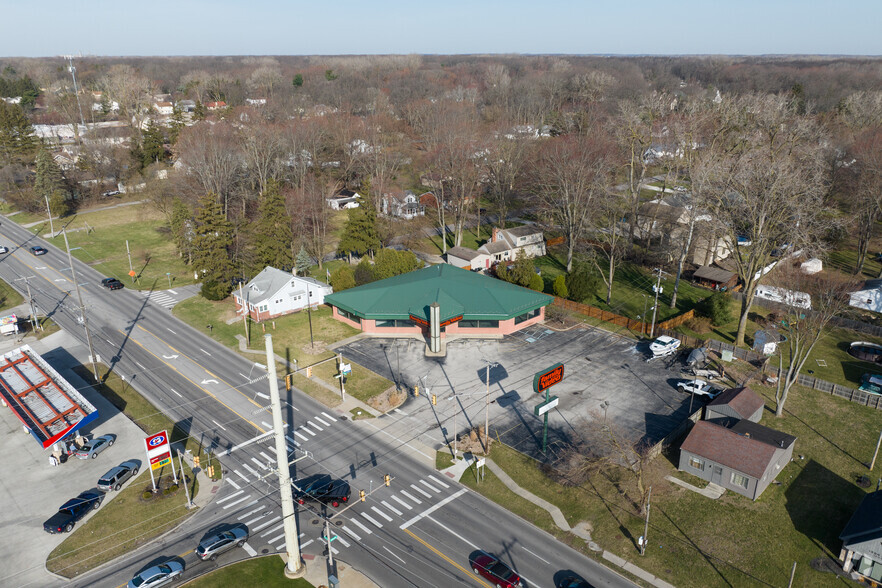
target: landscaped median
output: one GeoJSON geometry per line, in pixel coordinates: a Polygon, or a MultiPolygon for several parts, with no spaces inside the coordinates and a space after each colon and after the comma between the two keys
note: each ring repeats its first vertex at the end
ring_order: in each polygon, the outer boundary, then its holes
{"type": "MultiPolygon", "coordinates": [[[[857,478],[868,473],[865,464],[872,456],[878,434],[878,411],[801,387],[791,394],[784,417],[777,420],[771,411],[773,390],[758,386],[753,387],[767,401],[762,423],[797,437],[793,462],[786,466],[756,502],[729,491],[715,501],[666,481],[663,476],[672,474],[696,486],[705,487],[706,483],[675,470],[679,454],[675,447],[655,459],[646,481],[652,484],[652,502],[646,554],[640,557],[636,539],[644,534],[644,518],[639,512],[633,475],[618,466],[605,466],[591,474],[584,483],[562,485],[562,475],[501,444],[494,444],[490,458],[522,488],[559,508],[571,528],[580,523],[591,532],[591,539],[603,549],[678,587],[697,586],[787,585],[793,563],[797,564],[794,585],[820,587],[841,585],[841,580],[832,573],[815,571],[813,560],[836,560],[841,546],[838,536],[867,491],[857,486],[857,478]]],[[[597,557],[584,540],[559,528],[547,511],[510,491],[489,469],[479,483],[473,467],[464,473],[459,481],[590,556],[597,557]]],[[[450,463],[447,457],[439,457],[440,468],[450,463]]]]}

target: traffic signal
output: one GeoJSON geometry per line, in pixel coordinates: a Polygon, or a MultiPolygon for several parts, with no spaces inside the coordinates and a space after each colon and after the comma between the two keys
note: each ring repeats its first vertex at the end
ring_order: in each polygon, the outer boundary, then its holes
{"type": "Polygon", "coordinates": [[[292,387],[292,375],[288,373],[285,377],[285,382],[286,390],[290,392],[292,387]]]}
{"type": "Polygon", "coordinates": [[[193,462],[194,468],[196,468],[200,466],[200,458],[198,455],[193,457],[193,462]]]}
{"type": "Polygon", "coordinates": [[[419,396],[419,386],[417,385],[415,386],[414,387],[414,396],[417,397],[419,396]]]}
{"type": "Polygon", "coordinates": [[[391,477],[389,474],[385,474],[387,475],[384,475],[384,480],[385,486],[389,487],[391,484],[391,477]]]}
{"type": "Polygon", "coordinates": [[[432,394],[431,399],[431,403],[432,405],[436,405],[437,403],[437,399],[436,394],[432,394]]]}
{"type": "Polygon", "coordinates": [[[364,490],[363,489],[359,491],[360,500],[363,502],[365,502],[366,496],[366,494],[364,490]]]}

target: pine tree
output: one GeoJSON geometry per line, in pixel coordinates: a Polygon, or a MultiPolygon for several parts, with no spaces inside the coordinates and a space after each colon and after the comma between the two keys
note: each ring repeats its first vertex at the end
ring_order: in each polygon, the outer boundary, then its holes
{"type": "Polygon", "coordinates": [[[345,265],[338,268],[331,274],[330,283],[336,293],[349,288],[355,287],[356,284],[353,270],[349,265],[345,265]]]}
{"type": "Polygon", "coordinates": [[[373,255],[381,246],[377,224],[376,210],[370,199],[358,197],[359,207],[348,210],[348,220],[344,229],[342,238],[338,246],[338,253],[349,255],[354,254],[361,256],[369,253],[373,255]]]}
{"type": "Polygon", "coordinates": [[[153,121],[150,121],[143,134],[141,153],[142,168],[152,164],[152,163],[164,161],[167,157],[167,153],[164,146],[165,140],[164,128],[153,121]]]}
{"type": "Polygon", "coordinates": [[[231,288],[230,281],[235,272],[230,257],[229,249],[233,242],[232,233],[232,226],[223,213],[223,209],[216,195],[210,193],[200,199],[194,223],[194,234],[192,242],[193,256],[193,265],[203,280],[202,295],[208,299],[219,300],[228,296],[231,288]]]}
{"type": "Polygon", "coordinates": [[[302,245],[295,259],[295,265],[298,275],[306,275],[309,269],[312,265],[312,259],[306,250],[302,245]]]}
{"type": "Polygon", "coordinates": [[[255,223],[255,250],[257,269],[262,270],[265,266],[270,266],[288,271],[293,266],[292,244],[293,236],[291,219],[285,208],[284,198],[281,194],[278,182],[270,179],[260,205],[258,218],[255,223]]]}
{"type": "Polygon", "coordinates": [[[197,100],[194,108],[193,115],[193,120],[200,121],[205,119],[207,113],[206,108],[202,102],[197,100]]]}
{"type": "MultiPolygon", "coordinates": [[[[66,200],[67,194],[64,183],[64,179],[60,168],[54,160],[52,155],[46,149],[42,149],[38,152],[35,163],[36,173],[34,188],[35,193],[40,200],[39,206],[47,199],[51,201],[66,200]]],[[[60,215],[62,211],[53,209],[53,214],[60,215]]]]}
{"type": "Polygon", "coordinates": [[[171,235],[181,257],[186,259],[187,264],[192,263],[192,253],[193,221],[192,216],[188,207],[180,198],[175,198],[172,207],[170,223],[171,235]]]}
{"type": "Polygon", "coordinates": [[[168,132],[169,143],[173,145],[176,143],[181,130],[185,125],[185,121],[183,111],[175,105],[173,108],[172,114],[170,118],[170,124],[168,132]]]}
{"type": "Polygon", "coordinates": [[[0,100],[0,165],[17,160],[29,160],[38,145],[31,123],[22,108],[17,105],[9,104],[4,101],[0,100]]]}

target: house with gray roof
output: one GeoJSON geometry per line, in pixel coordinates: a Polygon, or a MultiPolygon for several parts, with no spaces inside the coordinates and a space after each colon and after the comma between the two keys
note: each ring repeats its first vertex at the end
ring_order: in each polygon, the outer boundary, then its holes
{"type": "Polygon", "coordinates": [[[234,290],[233,295],[237,314],[243,314],[243,309],[247,307],[249,316],[257,323],[302,310],[309,306],[313,308],[324,303],[325,296],[332,294],[333,290],[331,286],[313,278],[296,276],[273,267],[268,266],[239,290],[234,290]]]}
{"type": "Polygon", "coordinates": [[[858,308],[875,312],[882,312],[882,279],[866,280],[862,285],[861,289],[850,293],[849,305],[858,308]]]}
{"type": "Polygon", "coordinates": [[[546,254],[546,246],[543,231],[533,225],[523,225],[509,229],[502,229],[494,228],[489,242],[482,245],[476,250],[460,247],[453,248],[447,252],[447,264],[466,269],[488,269],[497,263],[513,261],[520,255],[528,257],[538,257],[546,254]]]}
{"type": "Polygon", "coordinates": [[[745,420],[758,423],[761,419],[765,404],[762,398],[748,387],[739,387],[725,390],[705,406],[705,420],[721,419],[726,421],[745,420]]]}
{"type": "Polygon", "coordinates": [[[882,491],[877,490],[865,496],[838,538],[843,541],[843,546],[838,559],[843,562],[843,571],[856,573],[865,581],[872,581],[873,586],[882,580],[882,491]]]}

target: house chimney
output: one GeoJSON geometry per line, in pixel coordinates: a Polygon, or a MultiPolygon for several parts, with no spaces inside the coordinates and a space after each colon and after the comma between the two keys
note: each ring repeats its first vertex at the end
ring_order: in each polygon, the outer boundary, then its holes
{"type": "Polygon", "coordinates": [[[491,242],[496,242],[498,238],[498,233],[499,229],[496,227],[494,227],[492,233],[491,242]]]}

